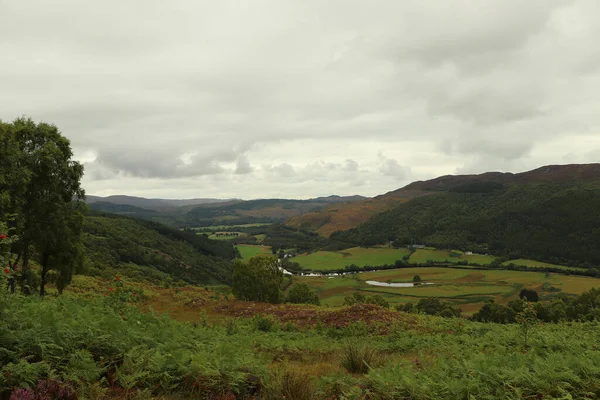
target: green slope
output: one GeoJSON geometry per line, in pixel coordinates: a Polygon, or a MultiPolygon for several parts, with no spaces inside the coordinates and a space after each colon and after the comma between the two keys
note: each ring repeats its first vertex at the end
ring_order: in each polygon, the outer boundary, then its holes
{"type": "Polygon", "coordinates": [[[512,258],[529,258],[557,264],[590,267],[600,265],[600,249],[597,245],[600,241],[600,183],[587,182],[537,183],[497,185],[460,186],[425,197],[417,198],[374,217],[364,224],[351,230],[333,234],[332,238],[356,244],[371,245],[393,241],[400,245],[420,243],[440,248],[452,248],[503,255],[512,258]]]}
{"type": "Polygon", "coordinates": [[[232,271],[232,259],[238,254],[231,244],[209,240],[202,236],[187,232],[181,232],[160,224],[107,214],[94,213],[86,217],[84,225],[83,241],[87,258],[87,266],[90,273],[101,273],[108,268],[120,268],[127,271],[136,266],[138,271],[144,271],[155,278],[169,276],[194,284],[207,283],[230,283],[232,271]]]}

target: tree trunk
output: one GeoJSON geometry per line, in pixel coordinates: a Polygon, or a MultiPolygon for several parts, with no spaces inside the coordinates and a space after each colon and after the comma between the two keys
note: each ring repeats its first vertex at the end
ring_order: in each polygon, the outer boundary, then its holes
{"type": "Polygon", "coordinates": [[[40,291],[40,295],[42,298],[45,294],[45,290],[46,276],[48,271],[47,268],[48,258],[49,258],[47,254],[44,254],[42,258],[41,268],[42,266],[41,273],[40,291]]]}
{"type": "Polygon", "coordinates": [[[23,256],[23,261],[21,273],[21,289],[23,294],[27,295],[31,294],[30,289],[28,286],[27,278],[29,258],[29,247],[28,243],[24,243],[22,252],[23,256]]]}

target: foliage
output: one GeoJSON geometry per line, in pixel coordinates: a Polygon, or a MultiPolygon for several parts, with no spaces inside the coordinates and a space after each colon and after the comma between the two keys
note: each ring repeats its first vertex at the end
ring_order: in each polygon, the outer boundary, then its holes
{"type": "Polygon", "coordinates": [[[410,244],[414,241],[439,248],[451,248],[501,254],[511,258],[529,258],[557,264],[579,265],[600,264],[600,251],[596,245],[600,240],[600,215],[597,211],[600,207],[600,186],[597,181],[585,182],[568,181],[560,183],[545,183],[511,184],[489,193],[477,191],[441,192],[413,199],[390,210],[377,215],[359,227],[331,235],[333,239],[361,245],[372,245],[386,243],[391,240],[397,243],[410,244]]]}
{"type": "Polygon", "coordinates": [[[290,289],[286,300],[288,303],[303,304],[301,303],[319,305],[320,303],[318,295],[312,291],[306,283],[295,283],[290,289]]]}
{"type": "Polygon", "coordinates": [[[539,322],[536,312],[532,303],[526,300],[523,300],[522,311],[518,312],[515,318],[517,323],[521,326],[521,330],[523,335],[524,342],[524,346],[526,349],[529,348],[529,338],[531,329],[539,322]]]}
{"type": "Polygon", "coordinates": [[[281,289],[281,285],[283,281],[283,274],[275,257],[253,257],[246,262],[239,260],[235,260],[232,282],[232,293],[239,299],[249,301],[255,301],[275,303],[280,303],[282,299],[281,289]]]}
{"type": "Polygon", "coordinates": [[[44,123],[37,124],[30,119],[20,118],[9,124],[0,122],[0,141],[3,145],[0,151],[0,217],[0,221],[9,221],[12,229],[16,231],[17,242],[13,245],[12,251],[17,254],[22,263],[23,290],[28,291],[27,279],[30,275],[29,264],[32,255],[40,265],[40,294],[44,295],[47,275],[50,270],[57,270],[55,281],[60,292],[70,281],[74,270],[80,267],[82,263],[80,240],[81,222],[86,209],[83,202],[84,192],[80,185],[83,174],[83,166],[72,159],[73,154],[68,139],[61,135],[56,126],[44,123]]]}
{"type": "Polygon", "coordinates": [[[525,298],[527,301],[532,302],[536,302],[539,300],[539,296],[537,292],[535,290],[527,289],[522,289],[519,294],[519,298],[521,299],[525,298]]]}
{"type": "Polygon", "coordinates": [[[461,309],[455,306],[450,302],[441,300],[438,298],[427,298],[419,300],[416,304],[411,302],[400,305],[396,307],[397,310],[412,313],[423,313],[429,315],[441,316],[449,318],[456,317],[461,317],[461,309]]]}
{"type": "MultiPolygon", "coordinates": [[[[124,274],[137,275],[140,268],[145,268],[140,277],[146,279],[151,278],[156,284],[169,277],[191,283],[210,283],[217,282],[230,283],[233,268],[232,261],[210,254],[209,248],[200,247],[203,242],[193,243],[184,239],[178,235],[173,235],[170,228],[154,223],[116,216],[104,215],[88,215],[84,221],[83,245],[88,260],[86,273],[110,276],[114,275],[114,271],[106,267],[118,268],[124,274]]],[[[217,252],[217,254],[227,257],[232,256],[234,249],[230,244],[231,252],[217,252]]],[[[222,244],[216,241],[207,240],[206,243],[217,242],[220,249],[222,244]]]]}
{"type": "Polygon", "coordinates": [[[348,306],[352,306],[358,304],[372,304],[377,305],[384,308],[389,308],[389,304],[381,295],[367,296],[357,292],[352,293],[352,294],[345,296],[343,305],[348,306]]]}
{"type": "Polygon", "coordinates": [[[371,368],[374,364],[376,360],[376,355],[374,350],[368,345],[362,341],[355,339],[349,339],[344,345],[342,349],[342,357],[341,364],[349,373],[364,374],[368,373],[371,368]]]}

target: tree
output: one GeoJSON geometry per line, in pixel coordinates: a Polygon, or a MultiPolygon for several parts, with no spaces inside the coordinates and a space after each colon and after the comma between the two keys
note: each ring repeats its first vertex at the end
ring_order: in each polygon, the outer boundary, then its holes
{"type": "Polygon", "coordinates": [[[292,286],[288,293],[287,302],[297,304],[311,304],[320,305],[319,296],[311,290],[306,283],[299,283],[292,286]]]}
{"type": "Polygon", "coordinates": [[[234,295],[239,299],[249,301],[253,301],[275,303],[281,303],[282,297],[280,288],[283,281],[283,273],[279,267],[277,260],[273,257],[252,257],[247,263],[240,260],[235,260],[232,282],[232,290],[234,295]]]}
{"type": "Polygon", "coordinates": [[[525,298],[528,302],[536,302],[539,300],[539,296],[537,292],[534,290],[526,289],[522,289],[519,294],[519,298],[521,299],[525,298]]]}
{"type": "MultiPolygon", "coordinates": [[[[69,281],[74,269],[80,265],[82,259],[79,251],[82,220],[85,207],[83,202],[84,192],[80,185],[84,167],[73,159],[69,140],[62,136],[56,126],[44,123],[37,124],[30,119],[20,118],[9,124],[0,124],[0,139],[10,147],[9,160],[0,161],[0,171],[10,167],[8,177],[0,181],[0,193],[2,193],[2,205],[8,204],[19,239],[14,247],[22,261],[23,289],[27,291],[30,272],[28,268],[31,255],[35,256],[42,267],[40,292],[43,296],[46,274],[51,269],[59,270],[58,286],[60,291],[69,281]]],[[[0,214],[7,212],[3,209],[0,214]]]]}
{"type": "Polygon", "coordinates": [[[422,282],[422,280],[420,276],[421,275],[414,275],[413,279],[413,283],[418,283],[422,282]]]}

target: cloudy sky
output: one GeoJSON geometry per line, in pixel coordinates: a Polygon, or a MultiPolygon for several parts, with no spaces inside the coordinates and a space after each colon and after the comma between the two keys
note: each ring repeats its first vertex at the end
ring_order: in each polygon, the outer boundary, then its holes
{"type": "Polygon", "coordinates": [[[0,0],[0,120],[9,121],[21,115],[56,124],[72,143],[77,158],[85,164],[84,186],[90,195],[125,194],[165,198],[222,197],[258,198],[271,197],[303,198],[333,194],[377,195],[418,180],[459,173],[477,173],[493,170],[519,172],[547,164],[598,162],[600,157],[600,5],[597,0],[380,0],[208,0],[52,0],[0,0]]]}

